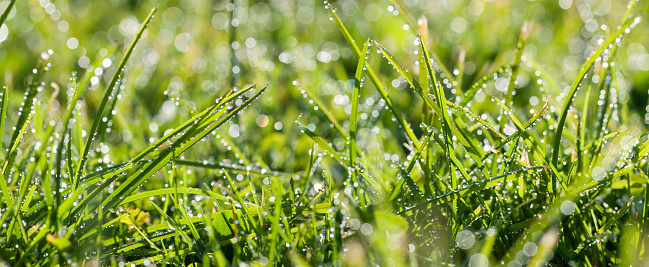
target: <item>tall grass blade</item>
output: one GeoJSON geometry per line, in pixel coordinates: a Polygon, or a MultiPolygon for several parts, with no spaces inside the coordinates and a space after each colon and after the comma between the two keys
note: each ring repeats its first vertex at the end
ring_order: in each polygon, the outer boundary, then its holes
{"type": "Polygon", "coordinates": [[[73,192],[77,187],[81,176],[83,172],[88,159],[88,153],[92,146],[93,142],[97,137],[99,126],[103,118],[103,115],[117,83],[120,79],[127,62],[131,55],[137,43],[141,37],[158,8],[156,7],[152,8],[150,12],[143,22],[119,64],[110,82],[107,87],[103,98],[96,115],[87,139],[84,145],[76,171],[73,175],[73,181],[72,186],[73,192]]]}
{"type": "Polygon", "coordinates": [[[581,85],[582,81],[588,72],[599,58],[608,48],[612,43],[620,41],[622,36],[630,29],[631,29],[640,22],[640,16],[633,19],[627,17],[619,29],[605,39],[601,43],[592,55],[588,59],[580,69],[576,79],[571,85],[570,90],[567,95],[561,113],[558,123],[553,146],[552,163],[555,167],[558,167],[559,154],[561,151],[561,142],[569,109],[577,91],[581,85]]]}

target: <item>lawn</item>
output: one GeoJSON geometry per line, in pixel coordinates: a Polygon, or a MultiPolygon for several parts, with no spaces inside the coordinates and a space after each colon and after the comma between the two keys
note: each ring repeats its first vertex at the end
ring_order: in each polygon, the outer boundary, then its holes
{"type": "Polygon", "coordinates": [[[645,266],[649,261],[649,134],[649,24],[641,18],[649,9],[649,1],[581,0],[382,0],[378,1],[248,0],[118,0],[96,1],[44,0],[0,0],[0,245],[0,266],[549,266],[645,266]]]}

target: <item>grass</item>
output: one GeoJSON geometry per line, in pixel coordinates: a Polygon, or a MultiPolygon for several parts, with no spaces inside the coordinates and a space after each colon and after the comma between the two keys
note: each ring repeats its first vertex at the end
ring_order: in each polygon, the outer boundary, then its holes
{"type": "Polygon", "coordinates": [[[648,261],[649,228],[647,198],[649,142],[646,132],[646,50],[643,44],[647,26],[641,19],[646,2],[573,4],[529,1],[475,1],[431,9],[432,2],[411,1],[367,2],[343,1],[329,2],[298,1],[296,11],[276,3],[186,1],[178,5],[157,0],[128,5],[58,1],[23,2],[12,0],[0,3],[0,70],[5,72],[0,100],[0,152],[3,161],[0,182],[0,266],[151,266],[489,266],[568,266],[641,265],[648,261]],[[112,10],[90,18],[87,11],[112,10]]]}

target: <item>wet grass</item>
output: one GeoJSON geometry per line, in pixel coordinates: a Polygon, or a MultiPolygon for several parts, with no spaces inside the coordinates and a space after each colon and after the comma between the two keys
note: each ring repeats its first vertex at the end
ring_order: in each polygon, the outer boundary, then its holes
{"type": "MultiPolygon", "coordinates": [[[[649,138],[639,112],[624,89],[627,57],[619,52],[642,20],[637,1],[631,1],[618,26],[602,29],[576,73],[567,73],[570,84],[555,79],[542,60],[527,53],[533,27],[524,23],[511,50],[512,61],[496,60],[475,74],[467,69],[472,61],[463,48],[452,61],[432,40],[425,15],[417,19],[405,6],[396,13],[415,37],[411,52],[403,52],[388,38],[367,36],[362,19],[341,17],[336,3],[326,3],[314,12],[326,16],[337,50],[350,52],[343,61],[320,60],[324,68],[300,69],[295,62],[263,73],[256,68],[264,64],[236,54],[239,46],[272,50],[289,42],[266,43],[253,39],[235,43],[238,34],[232,29],[227,34],[230,54],[217,57],[232,64],[226,75],[216,79],[209,73],[192,73],[170,56],[157,59],[164,65],[176,65],[181,74],[160,73],[145,64],[156,57],[151,40],[158,38],[156,19],[177,28],[178,7],[153,7],[118,45],[105,50],[89,67],[81,67],[80,59],[64,59],[51,50],[40,54],[36,67],[23,77],[24,85],[14,86],[14,74],[8,73],[0,98],[0,132],[2,163],[0,182],[0,263],[15,266],[130,266],[134,265],[199,266],[488,266],[575,266],[640,265],[649,261],[648,172],[649,138]],[[75,63],[72,74],[62,74],[60,61],[75,63]],[[149,70],[155,78],[142,86],[136,81],[149,70]]],[[[11,0],[2,15],[0,23],[12,24],[9,14],[16,1],[11,0]]],[[[189,40],[176,38],[175,48],[190,51],[189,40]]],[[[5,70],[22,67],[0,63],[5,70]]]]}

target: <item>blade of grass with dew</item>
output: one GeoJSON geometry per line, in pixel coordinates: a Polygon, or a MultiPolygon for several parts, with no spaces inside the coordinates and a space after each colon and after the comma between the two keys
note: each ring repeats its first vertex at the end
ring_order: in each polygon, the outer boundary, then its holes
{"type": "Polygon", "coordinates": [[[249,204],[243,201],[243,197],[241,196],[239,191],[236,186],[227,172],[222,173],[226,179],[226,180],[232,189],[230,192],[233,197],[234,195],[234,199],[241,207],[242,212],[243,210],[243,214],[248,221],[254,233],[255,233],[259,236],[260,234],[259,227],[249,211],[248,210],[247,206],[249,204]]]}
{"type": "Polygon", "coordinates": [[[333,124],[337,131],[342,134],[347,139],[347,135],[340,125],[340,124],[331,111],[330,111],[313,91],[299,81],[295,79],[294,83],[301,91],[301,93],[306,94],[309,98],[309,99],[313,100],[315,106],[318,107],[318,111],[320,111],[331,124],[333,124]]]}
{"type": "Polygon", "coordinates": [[[120,99],[120,93],[122,92],[123,84],[123,78],[120,78],[115,86],[116,89],[113,96],[109,97],[109,100],[112,100],[109,107],[106,116],[102,120],[99,125],[97,133],[96,139],[101,143],[105,141],[105,134],[107,130],[110,126],[108,126],[112,123],[112,119],[116,110],[117,101],[120,99]]]}
{"type": "MultiPolygon", "coordinates": [[[[335,151],[335,149],[321,137],[315,133],[299,122],[298,121],[298,126],[300,129],[302,131],[322,148],[342,165],[346,169],[350,168],[354,168],[354,166],[348,166],[348,161],[343,160],[339,153],[335,151]]],[[[359,170],[359,173],[363,178],[369,184],[375,189],[376,189],[379,194],[384,194],[385,190],[380,182],[368,175],[364,172],[361,172],[359,167],[355,166],[356,169],[359,170]]]]}
{"type": "MultiPolygon", "coordinates": [[[[385,48],[375,41],[375,43],[385,57],[393,66],[397,71],[412,87],[422,98],[426,104],[430,106],[437,114],[443,114],[448,117],[448,113],[443,113],[439,105],[433,100],[430,97],[412,77],[409,73],[385,48]]],[[[463,136],[451,123],[447,124],[449,131],[448,135],[454,134],[459,141],[467,150],[476,163],[481,164],[479,160],[479,153],[473,149],[463,136]]],[[[470,180],[470,176],[466,172],[464,166],[456,159],[454,150],[450,150],[449,154],[451,161],[466,180],[470,180]]],[[[446,99],[442,100],[438,100],[446,106],[446,99]]]]}
{"type": "Polygon", "coordinates": [[[533,167],[521,169],[504,174],[504,175],[492,177],[491,179],[468,185],[468,186],[453,190],[421,203],[398,212],[401,214],[409,214],[411,211],[434,205],[439,205],[462,197],[474,192],[480,191],[490,187],[496,186],[499,182],[508,177],[517,174],[534,170],[544,169],[544,166],[533,166],[533,167]]]}
{"type": "Polygon", "coordinates": [[[527,62],[532,65],[532,67],[534,70],[539,72],[540,76],[554,91],[555,92],[561,92],[561,91],[552,77],[550,77],[546,71],[544,69],[538,62],[534,60],[534,58],[527,54],[523,53],[523,55],[522,60],[527,62]]]}
{"type": "MultiPolygon", "coordinates": [[[[300,196],[298,198],[297,203],[301,203],[303,204],[306,200],[309,183],[312,177],[312,176],[314,161],[317,160],[316,153],[315,153],[317,146],[318,145],[314,142],[309,152],[310,155],[306,170],[304,175],[304,179],[300,179],[300,180],[304,180],[303,184],[304,184],[301,188],[300,192],[301,192],[300,196]]],[[[257,202],[257,198],[255,196],[254,198],[256,207],[257,206],[259,206],[257,202]]],[[[251,181],[250,186],[253,187],[252,183],[251,181]]],[[[259,226],[260,225],[264,225],[260,222],[259,226]]],[[[253,193],[254,195],[254,191],[253,189],[253,193]]]]}
{"type": "MultiPolygon", "coordinates": [[[[406,169],[406,173],[409,174],[414,169],[416,162],[416,160],[420,158],[420,156],[424,149],[428,146],[431,135],[432,137],[434,133],[431,129],[429,133],[426,137],[426,138],[422,144],[423,144],[420,148],[412,158],[406,169]]],[[[398,181],[397,185],[393,188],[390,198],[390,202],[393,202],[395,198],[399,195],[400,192],[403,187],[404,183],[410,183],[414,184],[414,181],[411,181],[412,179],[408,176],[404,176],[402,180],[398,181]],[[410,181],[407,181],[406,179],[410,179],[410,181]]]]}
{"type": "MultiPolygon", "coordinates": [[[[46,152],[49,146],[48,145],[52,138],[46,138],[51,136],[54,132],[56,124],[49,124],[41,135],[45,138],[39,138],[42,140],[40,146],[39,150],[33,155],[37,158],[29,164],[25,177],[27,182],[21,182],[26,184],[24,186],[30,185],[38,165],[42,168],[39,169],[45,169],[46,161],[47,161],[46,152]]],[[[51,83],[55,90],[50,97],[46,109],[42,111],[44,120],[45,115],[51,111],[52,104],[55,100],[59,93],[59,87],[55,83],[51,83]]],[[[44,121],[40,121],[35,125],[45,125],[44,121]]],[[[4,128],[1,124],[0,129],[4,128]]],[[[0,141],[2,138],[0,134],[0,141]]],[[[21,196],[25,194],[22,192],[21,196]]]]}
{"type": "MultiPolygon", "coordinates": [[[[295,84],[296,82],[300,90],[304,91],[303,94],[306,94],[310,99],[314,101],[317,110],[322,112],[327,120],[331,123],[338,132],[344,139],[349,139],[348,132],[344,131],[337,119],[333,115],[333,114],[316,96],[312,91],[298,81],[297,80],[293,82],[295,84]]],[[[365,161],[363,153],[361,153],[361,149],[356,144],[356,155],[361,158],[362,161],[365,161]]]]}
{"type": "Polygon", "coordinates": [[[608,230],[614,224],[625,214],[633,202],[634,200],[634,196],[631,196],[627,202],[618,210],[617,211],[613,217],[606,222],[607,223],[600,228],[599,228],[595,234],[601,234],[608,230]]]}
{"type": "Polygon", "coordinates": [[[111,203],[115,204],[119,203],[115,200],[124,194],[128,194],[133,191],[148,177],[167,164],[172,157],[172,155],[179,155],[194,145],[202,139],[242,110],[260,96],[265,91],[266,87],[265,87],[255,92],[257,93],[229,113],[212,124],[205,123],[205,128],[196,128],[195,130],[184,135],[172,145],[163,150],[154,161],[146,165],[145,169],[137,175],[132,176],[123,184],[116,188],[103,204],[104,205],[112,206],[111,203]]]}
{"type": "Polygon", "coordinates": [[[98,110],[87,139],[83,147],[83,151],[80,156],[80,160],[77,166],[77,170],[73,175],[72,189],[75,190],[79,182],[79,180],[84,170],[89,151],[97,134],[98,129],[107,105],[115,86],[120,78],[128,60],[130,57],[137,43],[141,37],[158,8],[156,7],[152,8],[150,12],[143,22],[119,64],[110,82],[106,88],[106,91],[98,110]]]}
{"type": "MultiPolygon", "coordinates": [[[[200,236],[193,223],[188,223],[189,231],[194,239],[193,240],[194,245],[195,243],[194,249],[195,247],[198,254],[203,254],[205,250],[205,247],[200,236]]],[[[185,205],[181,203],[176,191],[174,194],[169,196],[174,204],[175,210],[179,212],[184,220],[188,222],[191,222],[190,218],[188,217],[185,205]]],[[[174,189],[178,189],[178,185],[174,185],[174,189]]]]}
{"type": "MultiPolygon", "coordinates": [[[[9,92],[6,86],[4,85],[2,95],[0,101],[2,102],[1,106],[2,110],[0,112],[0,151],[2,144],[2,139],[4,132],[4,126],[6,118],[7,109],[8,97],[9,92]]],[[[9,194],[9,189],[7,185],[5,175],[2,173],[0,173],[0,189],[2,190],[2,194],[5,202],[10,209],[14,205],[11,197],[9,194]]],[[[6,156],[5,159],[6,161],[6,156]]]]}
{"type": "MultiPolygon", "coordinates": [[[[228,146],[228,150],[230,150],[233,155],[238,159],[243,166],[252,164],[250,161],[239,148],[238,145],[225,135],[224,135],[217,129],[213,132],[217,135],[218,139],[220,139],[223,145],[228,146]]],[[[197,114],[196,110],[179,97],[171,93],[167,92],[165,93],[172,98],[176,103],[180,103],[181,105],[189,110],[191,114],[197,114]]],[[[259,162],[262,163],[264,162],[259,162]]]]}
{"type": "MultiPolygon", "coordinates": [[[[500,149],[512,141],[517,139],[521,136],[523,132],[517,130],[516,132],[503,141],[498,145],[494,147],[484,155],[481,159],[482,162],[495,153],[493,152],[500,149]]],[[[522,129],[527,129],[536,123],[539,118],[541,118],[547,109],[549,101],[548,99],[542,109],[533,116],[522,126],[522,129]]],[[[473,170],[479,166],[478,164],[474,164],[468,169],[473,170]]]]}
{"type": "MultiPolygon", "coordinates": [[[[415,16],[411,16],[409,11],[406,9],[407,5],[401,5],[397,3],[397,0],[390,0],[394,7],[399,7],[400,12],[399,13],[406,21],[410,25],[409,29],[410,28],[414,34],[422,34],[424,29],[418,30],[421,28],[415,26],[419,26],[419,22],[415,25],[413,18],[415,16]]],[[[446,79],[448,79],[450,84],[454,84],[455,80],[454,76],[449,70],[442,62],[441,58],[435,53],[431,51],[430,56],[441,70],[444,74],[446,79]]],[[[427,35],[428,35],[428,26],[425,29],[427,35]]],[[[460,93],[462,92],[457,85],[458,91],[460,93]]],[[[421,16],[424,18],[426,17],[423,15],[421,16]]],[[[459,80],[457,84],[460,84],[459,80]]]]}
{"type": "MultiPolygon", "coordinates": [[[[411,141],[417,149],[420,145],[416,136],[412,131],[408,123],[407,123],[398,109],[394,104],[392,100],[369,64],[365,62],[367,69],[365,70],[381,96],[386,102],[386,104],[395,117],[397,121],[404,131],[406,135],[411,141]]],[[[349,45],[356,56],[360,58],[362,55],[360,50],[351,36],[349,32],[333,9],[329,4],[325,6],[329,10],[330,14],[335,21],[338,27],[349,45]]]]}
{"type": "MultiPolygon", "coordinates": [[[[610,35],[603,41],[580,69],[576,79],[571,85],[571,87],[566,97],[556,131],[554,145],[553,144],[552,163],[555,167],[557,167],[560,150],[562,136],[569,108],[570,107],[576,93],[580,86],[582,81],[587,73],[598,59],[608,48],[613,42],[619,42],[621,36],[623,36],[625,32],[632,28],[641,20],[639,16],[632,20],[628,20],[631,17],[627,17],[619,29],[615,33],[610,35]]],[[[632,9],[633,5],[629,7],[632,9]]]]}
{"type": "Polygon", "coordinates": [[[161,250],[147,237],[145,233],[143,233],[132,218],[130,214],[130,213],[125,217],[130,221],[133,228],[139,233],[141,237],[147,241],[156,251],[160,252],[161,250]]]}
{"type": "Polygon", "coordinates": [[[6,176],[14,155],[16,153],[25,133],[26,133],[30,123],[35,113],[36,112],[30,112],[21,126],[16,128],[16,135],[13,139],[12,145],[11,145],[5,158],[4,163],[2,169],[2,173],[6,176]]]}
{"type": "Polygon", "coordinates": [[[25,133],[30,121],[33,117],[35,112],[34,107],[37,101],[36,95],[43,89],[43,78],[46,71],[50,69],[49,58],[48,59],[41,61],[36,69],[41,71],[35,71],[31,81],[28,83],[20,110],[18,118],[15,125],[13,135],[12,135],[8,151],[5,156],[2,169],[2,173],[5,174],[8,169],[13,163],[14,158],[11,151],[17,149],[21,142],[23,142],[22,137],[25,133]]]}
{"type": "Polygon", "coordinates": [[[587,138],[586,129],[587,124],[588,110],[590,102],[591,86],[589,86],[585,95],[583,107],[581,113],[579,117],[579,122],[580,126],[578,130],[578,135],[579,137],[576,145],[577,153],[580,157],[578,159],[578,170],[581,171],[585,169],[586,160],[584,160],[586,155],[583,148],[587,142],[587,138]]]}
{"type": "Polygon", "coordinates": [[[555,166],[550,163],[546,154],[545,150],[545,146],[542,146],[540,141],[536,135],[532,132],[525,130],[524,125],[521,124],[519,119],[517,119],[514,113],[503,103],[497,99],[493,98],[496,102],[504,111],[508,115],[510,119],[514,124],[518,131],[524,139],[528,146],[535,152],[534,154],[539,162],[541,162],[546,166],[552,171],[551,183],[548,191],[556,195],[556,188],[557,182],[566,190],[565,176],[560,173],[555,166]]]}
{"type": "MultiPolygon", "coordinates": [[[[182,239],[190,248],[194,246],[192,241],[187,234],[183,231],[182,232],[181,221],[177,222],[174,220],[155,204],[155,203],[151,202],[152,205],[158,212],[168,223],[168,227],[180,230],[181,231],[174,231],[177,233],[182,237],[182,239]]],[[[185,221],[188,223],[193,223],[190,221],[185,221]]]]}
{"type": "Polygon", "coordinates": [[[7,87],[3,86],[2,92],[0,92],[0,109],[1,107],[0,114],[0,153],[4,154],[4,152],[1,148],[3,143],[2,141],[4,137],[4,130],[7,111],[8,105],[9,99],[8,101],[9,92],[7,87]]]}
{"type": "MultiPolygon", "coordinates": [[[[363,71],[365,68],[365,61],[368,56],[368,50],[370,39],[368,38],[364,44],[363,49],[360,55],[356,70],[353,91],[351,99],[352,107],[350,116],[349,137],[349,166],[353,168],[356,164],[356,144],[357,130],[358,104],[360,97],[360,90],[363,85],[364,80],[363,75],[363,71]]],[[[351,169],[351,182],[356,184],[357,180],[356,177],[357,173],[356,169],[351,169]]],[[[366,199],[357,193],[358,197],[363,205],[366,199]]],[[[355,187],[356,192],[359,187],[355,187]]]]}
{"type": "Polygon", "coordinates": [[[461,106],[449,101],[446,102],[446,103],[448,107],[452,108],[458,111],[459,111],[472,119],[477,121],[480,124],[495,134],[500,138],[504,140],[507,137],[500,132],[491,124],[476,115],[466,108],[461,107],[461,106]]]}
{"type": "MultiPolygon", "coordinates": [[[[481,155],[465,138],[463,134],[450,122],[446,108],[448,100],[445,99],[443,93],[438,92],[442,90],[436,90],[437,99],[444,108],[443,110],[435,101],[431,100],[428,94],[424,92],[420,85],[416,82],[408,72],[385,48],[375,41],[375,43],[385,57],[401,75],[424,100],[424,102],[438,114],[443,114],[446,118],[443,124],[446,134],[447,141],[445,143],[449,144],[451,134],[455,135],[465,149],[470,152],[469,154],[477,165],[482,166],[482,162],[479,160],[481,155]]],[[[449,160],[449,164],[455,167],[460,173],[463,179],[469,183],[471,179],[464,166],[457,158],[454,150],[447,146],[446,149],[449,160]]],[[[428,65],[427,67],[431,75],[432,82],[437,82],[425,47],[420,41],[420,46],[424,52],[423,56],[426,60],[428,65]]],[[[452,188],[456,189],[459,184],[458,180],[455,176],[455,171],[451,170],[452,188]]],[[[478,199],[487,209],[487,214],[491,213],[482,196],[477,195],[478,199]]],[[[433,87],[442,88],[439,83],[435,83],[433,87]]],[[[485,171],[484,173],[486,177],[490,177],[485,171]]],[[[450,210],[456,212],[455,207],[450,210]]]]}
{"type": "Polygon", "coordinates": [[[474,98],[478,91],[486,89],[486,84],[491,81],[497,79],[497,77],[502,75],[507,70],[511,68],[511,64],[506,64],[499,68],[495,71],[488,75],[484,76],[473,84],[470,89],[466,91],[459,103],[459,107],[465,106],[471,102],[474,98]]]}
{"type": "MultiPolygon", "coordinates": [[[[207,117],[213,117],[207,114],[196,122],[195,120],[189,120],[186,124],[198,123],[203,122],[202,128],[198,128],[199,124],[193,124],[192,128],[177,140],[173,145],[169,146],[157,155],[155,159],[143,164],[137,168],[138,172],[137,175],[132,175],[111,193],[102,203],[102,205],[108,205],[111,207],[118,204],[119,197],[126,195],[136,189],[134,185],[138,185],[151,175],[168,163],[172,154],[177,155],[181,154],[199,141],[212,131],[227,121],[257,98],[266,90],[265,86],[249,99],[233,110],[224,116],[215,121],[211,126],[208,121],[202,121],[207,117]]],[[[85,206],[88,202],[102,190],[106,188],[109,182],[117,178],[114,176],[109,176],[107,181],[100,185],[77,205],[73,211],[73,214],[78,212],[80,208],[85,206]]],[[[155,147],[160,144],[155,143],[137,156],[136,158],[143,158],[153,151],[155,147]]],[[[135,158],[128,164],[112,172],[113,173],[119,173],[127,170],[134,166],[135,158]]]]}
{"type": "Polygon", "coordinates": [[[224,96],[217,100],[217,104],[213,105],[209,108],[197,114],[189,120],[188,120],[161,138],[141,152],[130,161],[132,164],[140,161],[146,157],[146,156],[177,135],[191,126],[194,127],[198,124],[207,122],[219,117],[227,111],[227,109],[223,109],[218,112],[214,112],[219,108],[220,108],[225,104],[240,96],[256,86],[256,84],[251,84],[235,92],[233,88],[224,96]]]}
{"type": "Polygon", "coordinates": [[[279,172],[280,171],[269,170],[266,168],[258,169],[223,163],[216,163],[205,161],[200,162],[196,161],[177,159],[176,162],[179,165],[189,166],[208,169],[216,169],[221,170],[221,169],[241,174],[245,174],[250,173],[251,175],[262,176],[269,176],[267,175],[278,177],[282,176],[287,177],[292,175],[291,173],[279,172]]]}
{"type": "MultiPolygon", "coordinates": [[[[420,41],[419,46],[422,53],[420,56],[425,63],[428,75],[432,81],[432,90],[440,110],[437,113],[441,119],[442,123],[442,132],[444,136],[444,144],[448,163],[451,168],[449,172],[451,176],[451,187],[454,189],[458,188],[459,184],[455,168],[459,168],[461,173],[464,166],[459,165],[454,152],[455,148],[453,146],[453,139],[451,135],[450,125],[451,121],[448,114],[445,95],[443,87],[438,87],[436,75],[432,67],[428,52],[422,41],[420,41]]],[[[451,209],[455,212],[457,209],[457,200],[453,199],[451,206],[451,209]]],[[[468,173],[464,178],[468,179],[468,173]]],[[[465,173],[461,174],[465,176],[465,173]]]]}
{"type": "MultiPolygon", "coordinates": [[[[610,82],[607,82],[606,75],[611,69],[611,63],[616,57],[618,47],[618,43],[614,43],[612,48],[610,48],[610,56],[606,64],[602,64],[601,72],[599,76],[602,77],[599,82],[597,86],[597,91],[605,90],[606,92],[603,100],[604,102],[599,109],[600,110],[595,117],[599,119],[595,125],[596,127],[594,130],[594,135],[593,139],[598,139],[605,134],[608,128],[608,124],[610,123],[609,117],[614,108],[609,106],[612,91],[614,92],[615,88],[612,88],[610,82]]],[[[599,110],[596,106],[594,110],[599,110]]]]}
{"type": "MultiPolygon", "coordinates": [[[[513,72],[509,81],[508,88],[506,95],[505,104],[506,106],[510,106],[513,99],[516,82],[517,77],[520,70],[520,64],[522,56],[523,51],[528,37],[531,30],[531,23],[526,21],[522,27],[516,49],[515,57],[514,62],[511,67],[513,72]]],[[[504,129],[504,127],[507,121],[505,116],[500,120],[500,129],[504,129]]]]}

